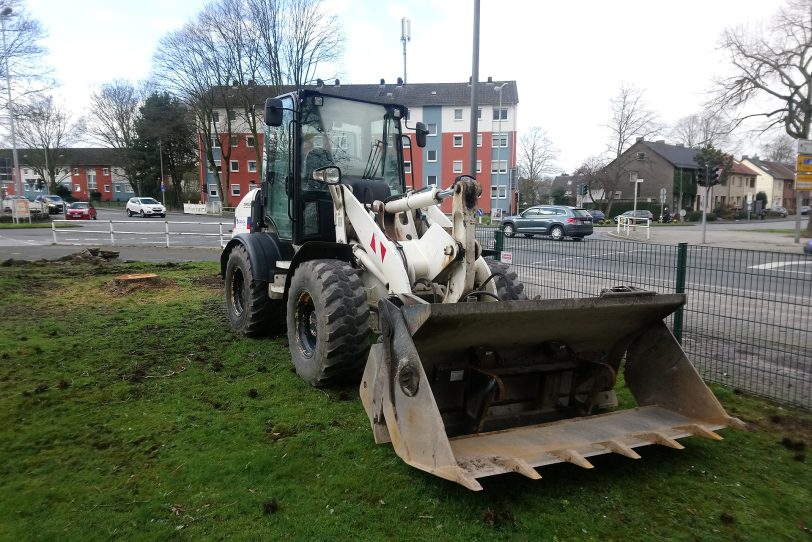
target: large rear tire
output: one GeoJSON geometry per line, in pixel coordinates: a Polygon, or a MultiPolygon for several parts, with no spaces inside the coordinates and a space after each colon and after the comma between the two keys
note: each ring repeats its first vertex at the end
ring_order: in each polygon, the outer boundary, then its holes
{"type": "Polygon", "coordinates": [[[230,325],[233,331],[251,337],[257,337],[281,331],[284,324],[284,318],[283,313],[284,305],[281,300],[271,300],[268,295],[268,283],[254,278],[250,259],[245,248],[240,245],[231,250],[226,268],[225,277],[225,290],[226,304],[230,325]]]}
{"type": "Polygon", "coordinates": [[[287,312],[287,331],[292,359],[297,373],[302,379],[314,386],[319,387],[358,378],[365,365],[370,333],[369,314],[364,288],[358,272],[347,263],[339,260],[313,260],[301,264],[294,272],[288,293],[287,312]]]}
{"type": "Polygon", "coordinates": [[[517,300],[524,300],[528,299],[524,292],[524,284],[518,278],[517,274],[508,265],[494,260],[485,259],[490,269],[491,274],[500,274],[492,279],[496,282],[497,294],[502,301],[517,300]]]}

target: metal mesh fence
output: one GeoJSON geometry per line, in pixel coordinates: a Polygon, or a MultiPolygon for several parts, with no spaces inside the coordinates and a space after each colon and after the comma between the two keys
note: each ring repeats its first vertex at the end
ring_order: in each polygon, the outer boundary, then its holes
{"type": "MultiPolygon", "coordinates": [[[[674,246],[615,240],[553,241],[548,239],[516,237],[504,240],[503,255],[512,260],[512,266],[524,283],[528,296],[546,299],[599,295],[602,288],[625,285],[666,293],[678,291],[678,282],[683,283],[688,300],[683,314],[681,330],[678,323],[674,333],[681,337],[684,350],[706,380],[803,408],[812,409],[812,261],[804,255],[698,246],[674,246]],[[686,264],[681,268],[678,264],[681,249],[686,264]]],[[[485,248],[494,248],[495,228],[479,228],[477,238],[485,248]]],[[[674,314],[667,323],[674,326],[674,314]]]]}

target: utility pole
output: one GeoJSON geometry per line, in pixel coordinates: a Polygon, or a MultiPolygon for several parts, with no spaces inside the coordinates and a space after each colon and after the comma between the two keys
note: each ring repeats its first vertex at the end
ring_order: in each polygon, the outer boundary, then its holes
{"type": "Polygon", "coordinates": [[[471,109],[470,134],[469,138],[470,142],[470,157],[469,170],[471,176],[476,176],[476,165],[478,122],[478,94],[479,60],[479,39],[480,17],[480,0],[474,0],[474,15],[473,38],[472,64],[471,89],[471,109]]]}
{"type": "Polygon", "coordinates": [[[401,21],[402,33],[401,37],[401,41],[403,45],[403,83],[406,84],[407,80],[407,55],[406,48],[407,44],[410,40],[410,19],[404,17],[401,21]]]}

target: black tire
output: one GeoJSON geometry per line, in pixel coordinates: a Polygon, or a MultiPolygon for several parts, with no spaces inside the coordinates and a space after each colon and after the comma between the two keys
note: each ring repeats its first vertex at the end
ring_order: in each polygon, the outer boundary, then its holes
{"type": "Polygon", "coordinates": [[[533,234],[525,233],[527,234],[523,234],[524,236],[524,237],[528,238],[532,238],[533,236],[533,234]]]}
{"type": "Polygon", "coordinates": [[[233,331],[251,337],[256,337],[281,331],[284,324],[283,308],[285,304],[280,300],[273,300],[268,297],[268,282],[254,280],[250,259],[246,250],[242,245],[234,247],[229,256],[225,272],[224,283],[227,313],[230,325],[233,331]]]}
{"type": "Polygon", "coordinates": [[[563,240],[564,236],[564,229],[560,226],[553,226],[550,231],[550,235],[552,239],[558,241],[563,240]]]}
{"type": "Polygon", "coordinates": [[[160,216],[161,218],[165,218],[166,216],[165,214],[161,214],[160,216]]]}
{"type": "Polygon", "coordinates": [[[126,213],[128,218],[131,218],[133,213],[128,209],[127,208],[126,213]]]}
{"type": "Polygon", "coordinates": [[[582,236],[574,236],[571,238],[575,241],[583,241],[584,237],[582,236]]]}
{"type": "Polygon", "coordinates": [[[511,238],[515,236],[515,228],[513,224],[505,224],[502,229],[505,236],[511,238]]]}
{"type": "Polygon", "coordinates": [[[144,219],[146,215],[145,214],[143,210],[141,210],[140,213],[140,218],[144,219]]]}
{"type": "Polygon", "coordinates": [[[511,270],[509,265],[489,259],[485,259],[490,269],[491,274],[499,273],[502,276],[497,276],[492,279],[496,282],[497,294],[502,301],[517,300],[524,300],[528,299],[524,292],[524,284],[520,282],[515,271],[511,270]]]}
{"type": "Polygon", "coordinates": [[[370,335],[369,314],[365,292],[358,272],[344,261],[323,259],[305,262],[296,269],[292,278],[288,294],[287,311],[287,331],[292,359],[297,373],[303,380],[314,386],[319,387],[359,378],[365,364],[370,335]]]}

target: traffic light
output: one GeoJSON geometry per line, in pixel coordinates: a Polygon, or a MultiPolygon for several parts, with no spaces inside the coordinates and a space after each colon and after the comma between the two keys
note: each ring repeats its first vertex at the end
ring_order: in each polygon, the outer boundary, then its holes
{"type": "Polygon", "coordinates": [[[711,173],[710,186],[717,185],[720,181],[723,170],[720,166],[719,168],[715,168],[711,173]]]}
{"type": "Polygon", "coordinates": [[[697,183],[701,186],[706,186],[706,172],[704,167],[700,166],[698,170],[697,171],[697,183]]]}
{"type": "Polygon", "coordinates": [[[578,190],[577,194],[582,196],[587,194],[588,190],[587,191],[588,186],[584,183],[580,183],[578,186],[578,190]]]}

